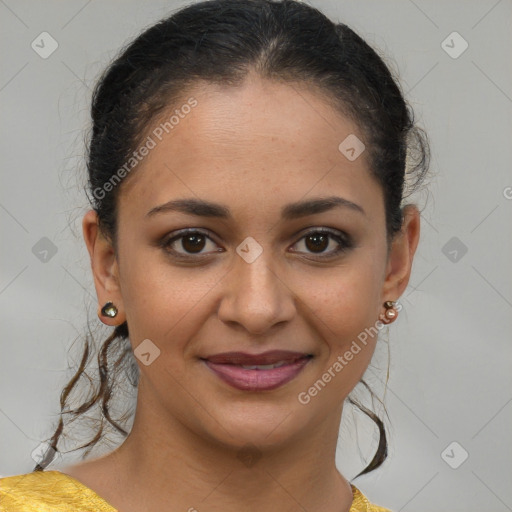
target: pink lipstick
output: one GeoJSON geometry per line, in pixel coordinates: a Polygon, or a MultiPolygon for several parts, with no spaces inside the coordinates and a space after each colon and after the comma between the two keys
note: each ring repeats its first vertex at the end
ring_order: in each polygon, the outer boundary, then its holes
{"type": "Polygon", "coordinates": [[[213,355],[203,358],[206,365],[219,377],[225,382],[238,389],[248,391],[258,391],[271,390],[283,385],[298,375],[313,356],[309,354],[282,350],[274,350],[259,354],[250,354],[239,352],[231,352],[213,355]]]}

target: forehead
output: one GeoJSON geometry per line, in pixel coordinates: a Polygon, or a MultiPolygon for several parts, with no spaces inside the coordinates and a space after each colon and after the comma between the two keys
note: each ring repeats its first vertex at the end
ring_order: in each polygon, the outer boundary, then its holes
{"type": "Polygon", "coordinates": [[[214,84],[200,84],[192,88],[162,116],[152,124],[148,133],[153,147],[137,166],[121,191],[120,210],[149,209],[172,198],[196,196],[207,199],[214,197],[221,203],[237,205],[246,210],[251,207],[250,202],[256,200],[255,209],[295,201],[310,193],[317,195],[329,195],[336,188],[348,199],[355,202],[375,202],[375,194],[380,194],[380,189],[370,173],[365,152],[351,162],[339,149],[340,144],[349,136],[364,140],[363,136],[356,124],[333,107],[318,91],[303,83],[289,83],[266,80],[250,74],[242,85],[230,87],[214,84]]]}

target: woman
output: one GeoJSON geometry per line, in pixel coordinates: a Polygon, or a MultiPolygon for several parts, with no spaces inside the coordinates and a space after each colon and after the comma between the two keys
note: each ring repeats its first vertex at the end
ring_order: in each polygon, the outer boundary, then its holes
{"type": "MultiPolygon", "coordinates": [[[[388,68],[374,51],[345,24],[335,24],[311,6],[296,1],[244,0],[216,0],[189,5],[140,34],[107,69],[94,90],[88,163],[91,210],[83,217],[83,232],[91,263],[102,322],[115,328],[99,353],[99,389],[94,398],[73,410],[77,417],[101,401],[104,418],[128,437],[110,454],[56,471],[43,471],[54,457],[63,427],[62,416],[46,456],[31,473],[0,479],[0,510],[207,511],[382,511],[341,475],[335,466],[335,453],[344,401],[356,404],[377,423],[381,437],[376,455],[360,475],[378,468],[386,458],[387,446],[382,420],[349,397],[370,362],[381,328],[395,320],[401,308],[398,300],[408,283],[420,230],[419,209],[403,199],[420,184],[428,166],[428,145],[388,68]],[[131,432],[126,433],[111,416],[112,372],[128,368],[133,354],[137,363],[137,404],[131,432]],[[114,366],[108,362],[109,350],[121,353],[114,366]]],[[[87,344],[80,368],[62,394],[62,411],[89,355],[87,344]]]]}

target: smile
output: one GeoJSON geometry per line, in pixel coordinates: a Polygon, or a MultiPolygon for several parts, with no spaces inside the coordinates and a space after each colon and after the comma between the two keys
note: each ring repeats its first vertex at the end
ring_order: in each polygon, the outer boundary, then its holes
{"type": "Polygon", "coordinates": [[[296,377],[313,357],[311,354],[296,353],[280,351],[274,351],[259,355],[252,355],[237,353],[220,354],[203,360],[206,366],[219,378],[236,389],[247,391],[264,391],[278,388],[296,377]]]}

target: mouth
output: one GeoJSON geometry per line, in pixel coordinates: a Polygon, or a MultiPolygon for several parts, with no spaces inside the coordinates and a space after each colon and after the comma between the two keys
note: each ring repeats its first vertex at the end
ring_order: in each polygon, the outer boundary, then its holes
{"type": "Polygon", "coordinates": [[[226,383],[238,389],[248,391],[262,391],[276,389],[296,377],[313,357],[313,354],[276,350],[258,354],[250,354],[239,352],[231,352],[213,355],[201,359],[210,370],[226,383]]]}

